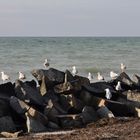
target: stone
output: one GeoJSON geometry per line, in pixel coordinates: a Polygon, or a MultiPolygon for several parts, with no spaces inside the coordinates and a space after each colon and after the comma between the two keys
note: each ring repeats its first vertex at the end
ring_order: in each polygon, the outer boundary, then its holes
{"type": "Polygon", "coordinates": [[[2,116],[4,117],[0,117],[0,132],[4,131],[11,132],[15,132],[16,131],[16,127],[11,117],[9,116],[2,116]]]}
{"type": "Polygon", "coordinates": [[[94,107],[86,106],[85,106],[82,111],[81,115],[83,123],[86,124],[91,122],[96,121],[99,119],[96,112],[93,108],[94,107]]]}
{"type": "Polygon", "coordinates": [[[100,107],[97,111],[97,115],[98,114],[100,118],[114,118],[114,116],[112,112],[105,106],[100,107]]]}
{"type": "Polygon", "coordinates": [[[44,104],[43,98],[37,89],[38,88],[34,88],[25,82],[23,82],[19,80],[18,79],[15,83],[15,87],[16,97],[17,97],[22,100],[24,101],[27,100],[31,101],[28,103],[36,105],[43,106],[44,104]]]}

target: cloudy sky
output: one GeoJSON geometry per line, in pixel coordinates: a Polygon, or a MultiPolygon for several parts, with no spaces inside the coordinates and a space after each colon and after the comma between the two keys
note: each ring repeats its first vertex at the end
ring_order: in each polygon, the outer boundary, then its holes
{"type": "Polygon", "coordinates": [[[0,36],[140,36],[140,0],[0,0],[0,36]]]}

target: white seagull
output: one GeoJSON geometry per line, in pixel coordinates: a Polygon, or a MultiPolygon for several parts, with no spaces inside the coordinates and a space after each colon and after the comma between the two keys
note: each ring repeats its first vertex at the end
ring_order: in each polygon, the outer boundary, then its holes
{"type": "Polygon", "coordinates": [[[46,69],[50,64],[48,59],[45,59],[45,62],[43,64],[46,69]]]}
{"type": "Polygon", "coordinates": [[[93,78],[92,74],[91,74],[89,71],[88,76],[87,78],[91,81],[93,78]]]}
{"type": "Polygon", "coordinates": [[[72,69],[72,75],[74,76],[78,73],[78,69],[77,71],[76,66],[73,66],[72,69]]]}
{"type": "Polygon", "coordinates": [[[25,73],[24,75],[22,72],[18,72],[19,74],[19,79],[22,80],[26,79],[25,73]]]}
{"type": "Polygon", "coordinates": [[[126,68],[125,64],[121,63],[121,70],[123,73],[126,69],[126,68]]]}
{"type": "Polygon", "coordinates": [[[122,90],[121,86],[121,82],[119,80],[115,88],[117,91],[118,91],[122,90]]]}
{"type": "Polygon", "coordinates": [[[112,96],[111,92],[109,88],[107,88],[105,89],[106,93],[105,97],[108,99],[111,99],[112,97],[112,96]]]}
{"type": "Polygon", "coordinates": [[[99,71],[97,74],[97,78],[99,81],[104,80],[104,78],[100,73],[99,71]]]}
{"type": "Polygon", "coordinates": [[[10,79],[9,75],[5,74],[2,70],[1,74],[1,78],[3,81],[10,80],[10,79]]]}
{"type": "Polygon", "coordinates": [[[118,74],[112,71],[110,71],[110,76],[113,80],[114,79],[118,77],[118,74]]]}

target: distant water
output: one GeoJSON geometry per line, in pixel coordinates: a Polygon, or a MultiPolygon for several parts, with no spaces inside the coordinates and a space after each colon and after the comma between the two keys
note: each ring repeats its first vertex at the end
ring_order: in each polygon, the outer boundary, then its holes
{"type": "Polygon", "coordinates": [[[43,63],[45,58],[49,58],[51,62],[51,67],[64,71],[67,69],[71,70],[71,68],[74,64],[78,68],[79,74],[83,76],[87,76],[88,72],[92,72],[95,78],[98,71],[100,71],[108,79],[110,70],[114,70],[116,73],[120,72],[120,63],[122,62],[127,65],[127,72],[131,77],[134,72],[140,75],[140,37],[0,37],[0,71],[6,71],[10,76],[13,81],[18,77],[17,74],[18,71],[23,71],[27,75],[29,80],[33,78],[30,72],[33,69],[40,68],[44,68],[43,63]]]}

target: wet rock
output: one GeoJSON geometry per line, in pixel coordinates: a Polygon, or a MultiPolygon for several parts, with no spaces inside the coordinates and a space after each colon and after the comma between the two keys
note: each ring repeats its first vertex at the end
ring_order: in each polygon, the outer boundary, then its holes
{"type": "Polygon", "coordinates": [[[50,129],[57,130],[61,128],[55,123],[50,121],[49,121],[47,127],[52,128],[50,129]]]}
{"type": "Polygon", "coordinates": [[[79,127],[82,126],[82,119],[80,115],[81,114],[70,114],[66,115],[57,115],[57,118],[59,118],[61,125],[63,128],[79,127]]]}
{"type": "Polygon", "coordinates": [[[26,119],[27,130],[28,133],[34,132],[35,133],[39,132],[43,132],[47,130],[47,128],[43,125],[45,124],[43,124],[39,121],[34,118],[29,112],[27,112],[25,113],[27,120],[26,119]]]}
{"type": "Polygon", "coordinates": [[[0,99],[0,117],[10,115],[10,111],[11,109],[9,103],[9,101],[8,100],[0,99]]]}
{"type": "Polygon", "coordinates": [[[138,75],[134,74],[133,76],[133,80],[138,89],[140,89],[140,77],[138,75]]]}
{"type": "Polygon", "coordinates": [[[60,114],[61,114],[56,108],[56,107],[51,99],[48,101],[48,105],[45,107],[44,112],[45,116],[47,116],[49,120],[53,122],[58,123],[58,119],[55,117],[60,114]]]}
{"type": "Polygon", "coordinates": [[[66,110],[67,113],[68,111],[71,107],[71,103],[70,105],[68,98],[67,100],[67,95],[60,95],[59,98],[59,102],[61,106],[62,106],[64,110],[66,110]]]}
{"type": "Polygon", "coordinates": [[[4,117],[0,117],[0,132],[4,131],[11,132],[15,132],[16,131],[16,127],[11,117],[9,116],[2,116],[4,117]]]}
{"type": "Polygon", "coordinates": [[[85,85],[83,86],[85,90],[87,90],[89,92],[94,96],[100,97],[103,98],[107,98],[105,96],[106,94],[105,89],[109,89],[112,95],[112,98],[110,99],[115,100],[119,97],[119,93],[118,95],[115,90],[114,90],[112,86],[111,86],[106,82],[95,82],[97,83],[93,83],[87,86],[85,85]]]}
{"type": "Polygon", "coordinates": [[[96,112],[93,108],[94,107],[86,106],[85,106],[82,111],[81,115],[83,123],[86,124],[91,122],[96,121],[99,119],[96,112]]]}
{"type": "Polygon", "coordinates": [[[4,93],[4,95],[9,96],[7,97],[15,96],[14,85],[10,82],[6,82],[8,83],[0,84],[0,95],[4,93]]]}
{"type": "Polygon", "coordinates": [[[30,101],[29,103],[36,105],[44,106],[43,105],[44,103],[43,98],[37,89],[32,87],[33,86],[28,86],[30,85],[26,83],[19,80],[18,79],[15,83],[15,88],[16,96],[20,99],[26,101],[24,100],[28,100],[30,101]]]}
{"type": "Polygon", "coordinates": [[[33,117],[32,118],[46,126],[48,123],[48,118],[42,113],[38,111],[31,107],[30,107],[27,112],[29,116],[33,117]]]}
{"type": "Polygon", "coordinates": [[[44,76],[47,89],[48,88],[52,88],[53,86],[64,82],[64,72],[62,72],[53,68],[51,68],[47,70],[40,69],[36,70],[34,70],[31,72],[34,77],[39,81],[41,81],[43,77],[44,76]]]}
{"type": "Polygon", "coordinates": [[[24,102],[17,98],[18,97],[11,96],[10,100],[10,104],[13,109],[14,110],[19,114],[23,114],[31,107],[29,106],[24,102]]]}
{"type": "Polygon", "coordinates": [[[128,105],[124,102],[125,100],[121,98],[122,101],[117,100],[119,101],[117,101],[105,100],[105,105],[114,115],[114,116],[118,117],[117,116],[122,117],[126,116],[124,117],[130,117],[134,116],[134,111],[131,110],[129,106],[130,105],[128,105]]]}
{"type": "Polygon", "coordinates": [[[100,118],[110,118],[114,117],[113,113],[105,106],[100,107],[97,111],[97,115],[98,114],[100,118]]]}
{"type": "Polygon", "coordinates": [[[114,85],[118,85],[117,84],[119,80],[121,82],[121,86],[123,90],[135,89],[135,84],[134,83],[130,78],[125,72],[122,72],[116,79],[112,81],[114,85]]]}

